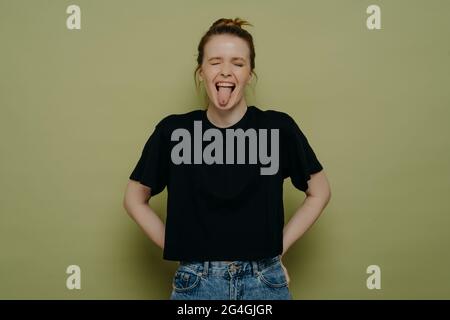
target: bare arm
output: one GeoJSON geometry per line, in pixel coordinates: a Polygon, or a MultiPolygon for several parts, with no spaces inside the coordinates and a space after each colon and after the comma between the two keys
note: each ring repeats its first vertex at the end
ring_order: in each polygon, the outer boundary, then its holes
{"type": "Polygon", "coordinates": [[[284,228],[283,233],[283,251],[282,255],[284,255],[288,248],[308,230],[318,218],[328,203],[331,197],[331,193],[328,180],[323,170],[314,174],[313,174],[308,182],[308,189],[305,191],[307,196],[301,206],[300,206],[284,228]]]}
{"type": "Polygon", "coordinates": [[[162,249],[164,248],[164,244],[165,228],[164,224],[157,214],[151,209],[148,203],[151,196],[151,190],[149,187],[145,186],[134,180],[129,180],[129,181],[126,187],[123,203],[124,208],[134,221],[138,224],[148,237],[162,249]]]}
{"type": "MultiPolygon", "coordinates": [[[[308,189],[305,191],[307,196],[302,204],[291,218],[288,223],[284,228],[283,233],[283,251],[280,257],[281,258],[292,244],[297,240],[310,228],[320,215],[328,203],[331,197],[331,193],[328,180],[323,170],[312,175],[311,178],[308,182],[308,189]]],[[[291,279],[290,278],[287,270],[281,260],[281,264],[285,274],[288,285],[291,279]]]]}

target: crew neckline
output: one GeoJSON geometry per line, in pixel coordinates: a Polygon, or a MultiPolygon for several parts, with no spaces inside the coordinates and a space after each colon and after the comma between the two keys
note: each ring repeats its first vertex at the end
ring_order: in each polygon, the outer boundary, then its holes
{"type": "Polygon", "coordinates": [[[254,106],[252,105],[248,106],[244,114],[237,122],[230,126],[226,127],[219,127],[212,123],[209,119],[207,115],[207,109],[205,110],[203,110],[203,117],[207,124],[212,127],[218,129],[224,130],[226,129],[230,129],[234,128],[238,126],[244,122],[246,118],[248,118],[250,111],[254,106]]]}

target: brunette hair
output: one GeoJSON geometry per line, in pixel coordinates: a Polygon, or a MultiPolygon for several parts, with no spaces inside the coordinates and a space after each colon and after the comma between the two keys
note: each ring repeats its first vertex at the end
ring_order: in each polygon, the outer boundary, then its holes
{"type": "Polygon", "coordinates": [[[203,61],[204,55],[204,48],[206,44],[210,39],[214,35],[226,34],[230,34],[239,37],[244,40],[248,44],[250,51],[250,63],[251,71],[257,78],[257,74],[254,72],[255,64],[255,51],[254,47],[253,38],[251,34],[246,30],[241,27],[245,25],[254,26],[247,21],[239,18],[238,16],[234,19],[230,19],[222,18],[215,21],[201,39],[198,46],[197,66],[194,72],[194,79],[197,90],[198,90],[200,85],[197,79],[198,72],[201,67],[203,61]]]}

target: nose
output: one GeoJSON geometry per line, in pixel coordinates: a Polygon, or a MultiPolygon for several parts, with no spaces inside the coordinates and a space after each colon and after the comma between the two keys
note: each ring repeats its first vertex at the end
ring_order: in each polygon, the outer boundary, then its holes
{"type": "Polygon", "coordinates": [[[225,64],[222,68],[221,73],[221,75],[225,77],[231,75],[231,73],[229,67],[226,65],[225,64]]]}

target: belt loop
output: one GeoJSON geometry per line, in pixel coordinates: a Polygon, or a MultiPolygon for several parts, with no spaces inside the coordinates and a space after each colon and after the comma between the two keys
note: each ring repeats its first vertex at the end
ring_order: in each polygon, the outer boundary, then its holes
{"type": "Polygon", "coordinates": [[[258,262],[254,260],[252,260],[252,267],[253,275],[256,276],[258,275],[259,271],[258,262]]]}
{"type": "Polygon", "coordinates": [[[207,260],[205,260],[203,264],[203,275],[206,277],[208,274],[209,265],[209,261],[207,260]]]}

